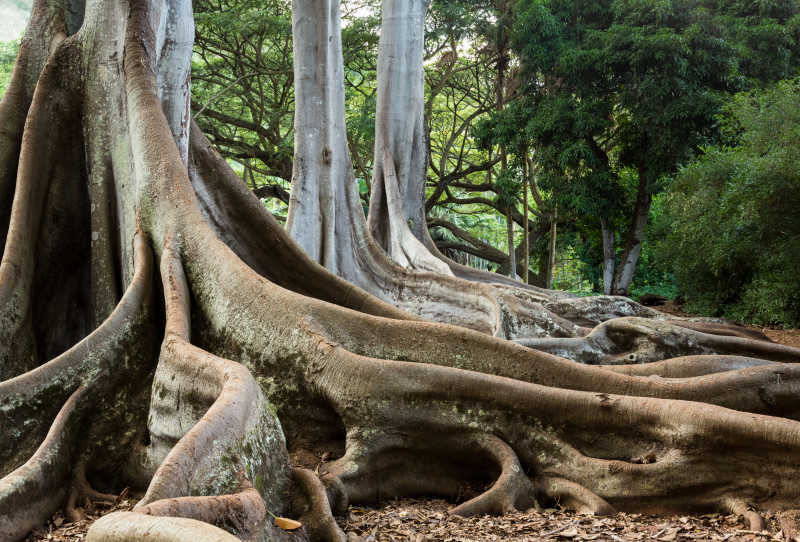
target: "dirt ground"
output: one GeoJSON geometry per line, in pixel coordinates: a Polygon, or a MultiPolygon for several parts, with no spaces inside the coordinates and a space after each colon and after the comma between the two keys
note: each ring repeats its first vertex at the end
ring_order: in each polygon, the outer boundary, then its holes
{"type": "MultiPolygon", "coordinates": [[[[705,541],[800,541],[796,536],[785,536],[775,515],[764,515],[766,530],[762,532],[749,531],[739,516],[711,514],[665,517],[620,513],[612,517],[598,517],[579,515],[558,509],[535,510],[498,517],[459,518],[448,514],[452,504],[441,500],[427,499],[405,499],[388,503],[379,508],[350,507],[347,516],[337,519],[345,531],[354,534],[348,540],[360,539],[365,542],[524,542],[541,540],[562,541],[604,541],[623,542],[644,541],[677,542],[696,540],[705,541]]],[[[115,502],[84,503],[88,519],[75,523],[68,523],[61,513],[57,513],[47,524],[30,535],[25,542],[83,542],[91,522],[112,511],[131,509],[136,501],[124,492],[115,502]]],[[[800,348],[800,330],[775,329],[751,326],[761,330],[774,341],[800,348]]],[[[657,309],[681,316],[691,316],[670,302],[657,309]]],[[[299,541],[305,538],[300,534],[294,538],[299,541]]]]}
{"type": "MultiPolygon", "coordinates": [[[[351,535],[348,540],[359,539],[364,542],[520,542],[547,540],[566,542],[601,541],[625,542],[638,541],[680,542],[685,541],[756,541],[763,542],[792,540],[783,534],[775,515],[764,516],[767,528],[764,532],[749,531],[739,516],[715,514],[664,517],[620,513],[611,517],[597,517],[577,514],[557,509],[510,514],[502,517],[487,517],[460,518],[447,514],[452,505],[442,500],[403,499],[389,503],[380,508],[351,507],[346,517],[339,518],[340,525],[351,535]]],[[[84,542],[90,523],[104,514],[117,510],[129,510],[136,501],[124,498],[116,503],[98,503],[90,506],[87,519],[77,523],[67,523],[61,514],[56,514],[48,524],[30,535],[25,542],[84,542]]],[[[300,534],[295,540],[301,541],[305,538],[300,534]]]]}

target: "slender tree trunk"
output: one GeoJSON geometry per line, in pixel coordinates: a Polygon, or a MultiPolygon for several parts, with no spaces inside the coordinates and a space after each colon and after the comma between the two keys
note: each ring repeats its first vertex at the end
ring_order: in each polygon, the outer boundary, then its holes
{"type": "Polygon", "coordinates": [[[430,257],[444,263],[444,270],[428,257],[421,254],[417,258],[421,268],[450,274],[467,280],[535,291],[539,289],[510,278],[465,266],[451,260],[437,250],[427,228],[424,201],[427,166],[424,115],[424,68],[423,64],[425,11],[429,0],[383,0],[381,39],[378,62],[378,104],[376,112],[376,133],[374,178],[369,209],[369,228],[377,242],[400,264],[406,266],[407,257],[392,253],[392,235],[400,241],[400,245],[410,244],[398,226],[392,227],[392,223],[405,222],[415,237],[426,247],[430,257]],[[383,175],[384,142],[394,158],[397,175],[397,189],[403,208],[401,213],[390,211],[383,175]]]}
{"type": "Polygon", "coordinates": [[[511,208],[509,207],[506,214],[507,234],[507,238],[509,250],[508,251],[509,255],[508,260],[509,271],[508,272],[510,277],[514,278],[517,276],[516,269],[516,260],[515,262],[516,249],[514,237],[514,222],[512,216],[511,208]]]}
{"type": "Polygon", "coordinates": [[[249,159],[243,165],[243,178],[245,182],[252,190],[256,190],[257,187],[255,182],[253,170],[251,169],[249,159]]]}
{"type": "Polygon", "coordinates": [[[614,232],[605,218],[600,218],[603,247],[603,288],[604,294],[609,295],[613,294],[613,288],[615,261],[615,253],[614,232]]]}
{"type": "MultiPolygon", "coordinates": [[[[496,44],[498,57],[496,67],[497,73],[495,82],[496,102],[496,111],[501,114],[505,107],[506,71],[508,67],[509,59],[507,47],[508,39],[501,22],[496,44]]],[[[517,277],[516,270],[514,232],[514,224],[512,216],[512,208],[510,205],[506,211],[506,218],[509,260],[508,267],[508,275],[513,279],[517,277]]],[[[504,144],[500,144],[499,148],[500,156],[500,177],[504,176],[507,171],[507,152],[504,144]]],[[[500,15],[500,20],[506,15],[507,5],[502,0],[495,5],[500,15]]]]}
{"type": "Polygon", "coordinates": [[[547,270],[547,288],[552,288],[556,269],[556,257],[557,227],[558,213],[557,208],[555,208],[552,215],[551,220],[548,255],[547,270]]]}
{"type": "Polygon", "coordinates": [[[528,153],[526,148],[523,154],[523,233],[524,237],[523,241],[524,247],[523,273],[522,278],[523,282],[529,283],[530,240],[528,205],[528,176],[529,172],[528,163],[528,153]]]}
{"type": "Polygon", "coordinates": [[[295,109],[295,147],[292,188],[286,226],[289,233],[312,258],[335,273],[341,274],[348,262],[339,261],[342,254],[347,255],[347,238],[339,239],[337,230],[337,198],[346,198],[345,184],[353,182],[344,122],[344,91],[339,8],[339,0],[323,0],[315,3],[295,0],[292,7],[292,22],[296,45],[294,49],[295,109]],[[315,179],[313,184],[305,179],[315,179]]]}
{"type": "Polygon", "coordinates": [[[618,295],[627,295],[631,284],[642,246],[646,225],[648,220],[652,197],[649,190],[648,174],[645,168],[641,167],[638,169],[639,179],[636,201],[628,232],[626,247],[621,259],[614,281],[613,294],[618,295]]]}

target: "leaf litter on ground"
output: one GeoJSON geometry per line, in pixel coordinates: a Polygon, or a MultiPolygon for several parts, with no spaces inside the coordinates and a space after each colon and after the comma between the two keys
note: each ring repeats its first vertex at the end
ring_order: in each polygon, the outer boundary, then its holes
{"type": "Polygon", "coordinates": [[[351,507],[346,518],[341,518],[340,525],[348,532],[352,532],[369,542],[524,542],[540,540],[565,541],[652,541],[671,542],[699,540],[737,542],[742,541],[784,541],[775,515],[765,515],[767,530],[760,532],[749,531],[742,518],[735,515],[707,514],[692,516],[675,516],[669,517],[640,514],[622,513],[609,517],[582,515],[560,509],[532,510],[510,514],[500,517],[485,516],[466,518],[448,515],[448,510],[454,505],[442,500],[403,499],[387,504],[381,508],[351,507]]]}
{"type": "MultiPolygon", "coordinates": [[[[535,541],[570,542],[606,541],[621,542],[651,541],[668,542],[701,541],[724,542],[791,542],[785,539],[774,514],[764,516],[767,529],[763,532],[750,531],[740,516],[712,514],[673,516],[669,517],[630,513],[621,513],[608,517],[582,515],[560,509],[531,510],[498,517],[484,516],[465,518],[449,515],[452,503],[436,499],[402,499],[389,502],[379,508],[351,506],[346,516],[337,518],[340,525],[348,534],[348,542],[531,542],[535,541]]],[[[113,503],[105,502],[85,503],[86,520],[70,524],[60,511],[47,524],[30,534],[25,542],[84,542],[91,523],[107,513],[131,510],[137,500],[124,496],[113,503]]],[[[307,539],[300,531],[289,539],[298,541],[307,539]]]]}

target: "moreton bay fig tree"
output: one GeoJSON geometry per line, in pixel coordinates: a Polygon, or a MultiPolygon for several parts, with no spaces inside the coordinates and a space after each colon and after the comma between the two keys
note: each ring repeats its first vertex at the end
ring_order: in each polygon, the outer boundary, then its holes
{"type": "MultiPolygon", "coordinates": [[[[493,484],[482,494],[453,508],[456,514],[498,514],[556,500],[567,507],[601,513],[619,510],[726,510],[745,515],[753,529],[761,528],[757,508],[793,508],[800,498],[800,378],[798,350],[768,342],[763,336],[722,324],[637,317],[599,318],[570,298],[550,297],[554,313],[575,328],[567,336],[526,339],[527,346],[497,337],[497,326],[472,325],[480,330],[426,321],[368,293],[317,264],[267,212],[190,121],[189,66],[193,33],[189,0],[36,0],[10,85],[0,103],[0,225],[4,239],[0,288],[0,541],[18,541],[60,509],[78,519],[84,500],[130,485],[142,496],[132,512],[110,514],[92,525],[88,541],[187,541],[282,540],[294,535],[276,528],[272,515],[297,518],[311,541],[343,541],[347,538],[332,516],[349,505],[405,495],[440,495],[456,498],[465,481],[493,484]],[[303,464],[306,450],[327,452],[322,465],[303,464]]],[[[327,108],[319,120],[299,118],[295,170],[330,184],[317,192],[350,199],[348,159],[330,130],[340,112],[329,82],[338,80],[338,4],[334,1],[295,0],[294,19],[297,54],[297,88],[316,80],[327,108]],[[320,171],[337,167],[342,179],[320,171]]],[[[291,233],[314,229],[323,211],[290,220],[291,233]]],[[[321,246],[348,241],[342,231],[325,227],[321,246]]],[[[310,254],[328,265],[330,253],[302,244],[310,254]]],[[[392,177],[392,159],[384,159],[384,180],[392,177]]],[[[368,240],[363,214],[356,228],[368,240]]],[[[424,274],[419,274],[413,288],[425,288],[424,274]]],[[[365,241],[378,259],[385,254],[365,241]]]]}

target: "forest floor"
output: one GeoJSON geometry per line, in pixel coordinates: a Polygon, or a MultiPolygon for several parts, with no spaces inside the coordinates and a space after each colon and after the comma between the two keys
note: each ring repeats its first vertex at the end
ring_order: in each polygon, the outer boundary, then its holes
{"type": "MultiPolygon", "coordinates": [[[[766,530],[761,532],[749,531],[741,517],[733,515],[709,514],[665,517],[639,514],[622,513],[609,517],[579,515],[559,509],[534,510],[497,517],[462,518],[447,514],[452,504],[442,500],[432,499],[404,499],[390,502],[379,508],[351,506],[346,517],[337,518],[344,531],[357,535],[365,542],[522,542],[541,540],[558,542],[609,541],[617,542],[652,541],[668,542],[699,541],[800,541],[800,537],[784,536],[776,515],[764,515],[766,530]]],[[[113,511],[131,509],[137,500],[123,492],[115,503],[86,503],[86,520],[70,524],[59,511],[47,524],[27,537],[26,542],[83,542],[89,527],[94,520],[113,511]]],[[[788,330],[749,326],[761,330],[774,341],[800,348],[800,329],[788,330]]],[[[669,301],[656,309],[679,316],[691,316],[669,301]]],[[[301,542],[303,538],[295,536],[296,542],[301,542]]]]}
{"type": "MultiPolygon", "coordinates": [[[[799,540],[785,537],[774,514],[764,516],[766,530],[761,532],[749,531],[741,518],[734,515],[708,514],[670,517],[621,513],[608,517],[581,515],[559,509],[533,510],[496,517],[461,518],[447,514],[452,504],[442,500],[422,499],[404,499],[391,502],[379,508],[351,507],[346,517],[337,519],[346,532],[355,534],[364,542],[525,542],[543,540],[557,542],[610,541],[617,542],[649,541],[672,542],[696,541],[761,542],[799,540]]],[[[84,542],[87,531],[92,522],[101,516],[116,510],[129,510],[135,504],[135,500],[125,498],[116,503],[100,503],[88,507],[87,519],[76,523],[68,523],[60,513],[56,514],[47,525],[32,533],[25,542],[84,542]]],[[[295,542],[300,542],[305,539],[294,535],[295,542]]]]}

